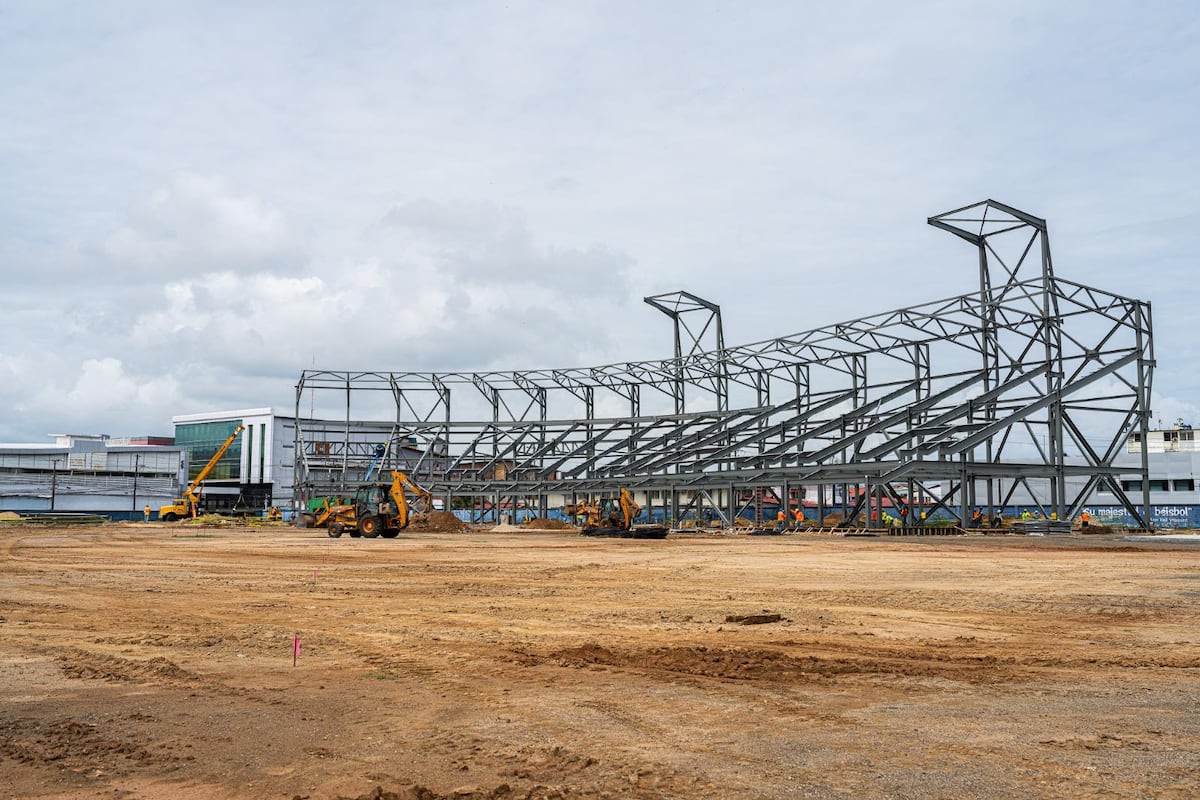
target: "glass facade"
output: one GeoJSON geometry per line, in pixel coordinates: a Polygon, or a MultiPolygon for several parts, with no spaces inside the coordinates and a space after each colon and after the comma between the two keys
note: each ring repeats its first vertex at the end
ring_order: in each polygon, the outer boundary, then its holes
{"type": "MultiPolygon", "coordinates": [[[[176,446],[184,449],[188,456],[188,481],[194,479],[222,445],[239,424],[238,420],[213,422],[177,424],[175,428],[176,446]]],[[[209,476],[207,480],[240,480],[240,472],[243,432],[231,445],[209,476]]]]}

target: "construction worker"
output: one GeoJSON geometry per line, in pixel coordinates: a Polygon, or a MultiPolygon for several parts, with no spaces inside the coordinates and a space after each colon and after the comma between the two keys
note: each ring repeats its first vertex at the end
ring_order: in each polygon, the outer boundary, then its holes
{"type": "Polygon", "coordinates": [[[151,510],[150,505],[146,504],[143,509],[144,517],[144,522],[150,522],[151,510]]]}
{"type": "Polygon", "coordinates": [[[981,508],[977,508],[972,512],[971,521],[971,526],[974,528],[982,528],[983,513],[981,508]]]}
{"type": "Polygon", "coordinates": [[[794,523],[794,528],[801,528],[804,519],[803,508],[799,506],[793,511],[794,523]]]}
{"type": "Polygon", "coordinates": [[[1022,510],[1021,517],[1022,521],[1027,522],[1033,520],[1033,515],[1029,509],[1022,510]]]}
{"type": "Polygon", "coordinates": [[[1081,513],[1080,520],[1081,530],[1085,531],[1089,528],[1090,520],[1090,514],[1085,510],[1081,513]]]}
{"type": "Polygon", "coordinates": [[[785,529],[787,516],[782,506],[781,506],[777,514],[777,531],[781,532],[785,529]]]}

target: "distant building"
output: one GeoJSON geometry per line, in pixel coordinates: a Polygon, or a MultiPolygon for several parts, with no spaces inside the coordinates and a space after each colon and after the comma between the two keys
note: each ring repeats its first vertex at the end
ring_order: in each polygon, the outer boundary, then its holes
{"type": "Polygon", "coordinates": [[[179,415],[172,418],[176,446],[182,449],[187,463],[187,481],[193,480],[240,423],[245,426],[205,481],[200,492],[202,512],[259,514],[276,504],[276,497],[286,495],[290,500],[292,468],[291,447],[294,423],[268,407],[228,411],[179,415]]]}
{"type": "Polygon", "coordinates": [[[111,438],[101,434],[53,434],[55,443],[0,444],[0,510],[26,514],[51,511],[101,513],[117,519],[142,518],[144,505],[150,505],[155,512],[178,495],[183,472],[183,454],[169,437],[145,436],[111,438]]]}
{"type": "MultiPolygon", "coordinates": [[[[1149,466],[1149,475],[1146,487],[1150,496],[1152,525],[1157,528],[1200,527],[1200,495],[1197,491],[1197,476],[1200,471],[1200,453],[1192,426],[1179,419],[1173,427],[1148,430],[1145,445],[1149,466]]],[[[1122,475],[1119,479],[1120,488],[1139,504],[1143,495],[1142,476],[1134,471],[1140,467],[1143,444],[1139,431],[1127,436],[1125,452],[1118,456],[1114,466],[1129,468],[1132,474],[1122,475]]],[[[1086,509],[1095,521],[1102,523],[1127,524],[1131,521],[1108,487],[1100,487],[1090,498],[1086,509]]]]}

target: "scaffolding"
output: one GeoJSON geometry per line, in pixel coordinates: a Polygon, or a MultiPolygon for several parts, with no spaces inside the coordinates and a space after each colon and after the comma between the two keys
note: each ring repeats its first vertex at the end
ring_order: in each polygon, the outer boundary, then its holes
{"type": "Polygon", "coordinates": [[[1103,487],[1145,528],[1151,524],[1147,452],[1142,447],[1140,498],[1123,492],[1115,460],[1131,433],[1148,437],[1153,359],[1150,304],[1055,276],[1046,221],[991,199],[929,218],[927,223],[970,244],[979,287],[968,293],[747,345],[726,347],[718,305],[684,291],[644,298],[674,321],[673,357],[592,367],[474,372],[399,372],[304,370],[296,387],[296,486],[320,491],[319,470],[327,487],[362,473],[383,442],[390,458],[406,453],[405,471],[451,506],[455,498],[494,508],[523,506],[544,514],[551,505],[633,488],[645,506],[675,520],[702,508],[727,522],[749,506],[760,512],[764,495],[784,504],[803,487],[816,487],[817,513],[882,518],[884,506],[901,510],[904,526],[920,527],[926,514],[951,514],[964,524],[977,507],[991,516],[1019,496],[1063,520],[1073,518],[1095,489],[1103,487]],[[301,408],[319,406],[341,423],[301,420],[301,408]],[[331,452],[341,456],[341,473],[327,469],[331,452]]]}

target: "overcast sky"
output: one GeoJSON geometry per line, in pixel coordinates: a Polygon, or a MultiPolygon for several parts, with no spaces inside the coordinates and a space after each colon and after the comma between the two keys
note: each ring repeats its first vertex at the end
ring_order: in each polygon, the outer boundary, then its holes
{"type": "Polygon", "coordinates": [[[670,321],[641,301],[648,294],[685,289],[722,304],[728,345],[755,341],[972,290],[977,278],[969,246],[924,224],[928,216],[991,197],[1048,219],[1058,275],[1153,302],[1156,342],[1155,417],[1200,422],[1197,252],[1200,247],[1200,19],[1194,3],[595,2],[30,2],[0,4],[0,191],[0,441],[42,441],[52,433],[171,434],[171,415],[247,407],[291,408],[301,369],[439,370],[580,366],[670,355],[670,321]]]}

